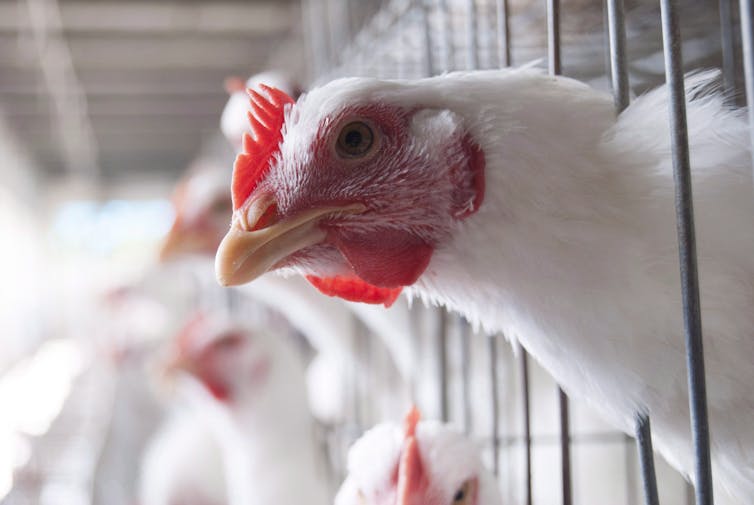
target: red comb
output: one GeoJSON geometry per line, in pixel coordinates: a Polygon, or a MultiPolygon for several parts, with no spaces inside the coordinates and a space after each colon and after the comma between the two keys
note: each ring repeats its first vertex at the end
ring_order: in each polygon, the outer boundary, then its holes
{"type": "Polygon", "coordinates": [[[409,437],[414,437],[415,435],[416,426],[421,416],[420,412],[416,406],[412,405],[409,411],[404,418],[404,422],[405,436],[408,440],[409,437]]]}
{"type": "Polygon", "coordinates": [[[418,443],[415,436],[416,426],[420,418],[420,413],[416,407],[412,406],[405,419],[405,438],[403,450],[399,461],[397,490],[398,496],[397,505],[406,505],[411,502],[410,497],[421,493],[427,484],[419,452],[418,443]]]}
{"type": "Polygon", "coordinates": [[[234,165],[232,183],[232,196],[234,209],[238,209],[251,194],[269,169],[270,163],[275,153],[279,151],[279,146],[282,139],[282,129],[284,122],[284,113],[286,104],[293,104],[294,100],[285,93],[275,88],[260,84],[263,94],[251,89],[247,89],[250,98],[251,110],[247,113],[253,137],[245,132],[243,138],[243,152],[237,156],[234,165]]]}

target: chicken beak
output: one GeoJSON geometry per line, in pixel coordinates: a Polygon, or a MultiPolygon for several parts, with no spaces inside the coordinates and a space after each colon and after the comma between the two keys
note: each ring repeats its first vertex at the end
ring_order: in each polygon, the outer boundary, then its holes
{"type": "MultiPolygon", "coordinates": [[[[255,223],[250,223],[243,219],[235,219],[229,231],[220,244],[216,256],[215,269],[218,282],[224,286],[238,285],[250,282],[270,270],[274,265],[288,256],[304,248],[322,242],[327,234],[319,227],[320,220],[325,216],[362,213],[366,208],[361,204],[322,207],[304,211],[263,228],[255,230],[255,223]]],[[[258,205],[253,203],[247,212],[243,208],[238,211],[261,217],[272,203],[266,199],[258,205]]]]}
{"type": "Polygon", "coordinates": [[[178,375],[182,373],[194,374],[196,371],[196,364],[190,359],[182,354],[175,354],[164,361],[161,366],[162,374],[169,382],[173,382],[178,375]]]}
{"type": "Polygon", "coordinates": [[[187,234],[182,228],[176,220],[171,228],[162,245],[159,252],[159,262],[164,263],[170,261],[181,255],[194,250],[192,242],[187,234]]]}

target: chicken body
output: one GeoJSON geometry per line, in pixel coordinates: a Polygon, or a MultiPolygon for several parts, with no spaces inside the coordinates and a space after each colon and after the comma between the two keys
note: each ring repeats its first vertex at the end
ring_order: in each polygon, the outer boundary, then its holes
{"type": "MultiPolygon", "coordinates": [[[[286,112],[281,146],[248,195],[239,194],[234,222],[219,251],[216,266],[220,283],[244,283],[269,268],[320,276],[347,276],[365,284],[388,288],[407,287],[412,294],[462,313],[472,323],[520,342],[572,395],[587,400],[613,424],[631,434],[637,413],[651,414],[655,445],[676,468],[693,477],[669,131],[667,119],[668,97],[664,86],[639,98],[617,118],[610,97],[571,79],[547,76],[533,69],[452,74],[418,81],[337,80],[311,92],[286,112]],[[242,224],[272,199],[276,218],[260,230],[242,224]],[[352,132],[354,122],[365,124],[374,138],[364,150],[352,132]]],[[[754,401],[749,386],[754,380],[754,205],[748,132],[742,111],[729,109],[711,86],[715,72],[687,78],[687,98],[714,473],[728,490],[747,503],[754,497],[754,401]]]]}
{"type": "Polygon", "coordinates": [[[222,448],[226,472],[228,501],[229,505],[247,505],[253,503],[301,504],[324,505],[329,501],[327,486],[322,476],[323,464],[313,434],[312,418],[307,408],[302,364],[294,349],[278,336],[268,334],[262,329],[251,330],[212,315],[194,322],[179,344],[179,363],[198,381],[188,380],[180,383],[184,398],[200,413],[222,448]]]}
{"type": "Polygon", "coordinates": [[[180,412],[171,416],[152,439],[143,456],[141,467],[139,499],[140,505],[223,505],[227,503],[225,475],[223,465],[223,454],[219,445],[213,434],[198,415],[187,412],[180,412]]]}

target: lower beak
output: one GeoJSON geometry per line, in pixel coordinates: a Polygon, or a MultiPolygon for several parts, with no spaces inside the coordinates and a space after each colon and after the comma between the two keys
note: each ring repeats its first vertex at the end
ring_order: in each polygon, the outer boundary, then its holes
{"type": "MultiPolygon", "coordinates": [[[[322,242],[327,234],[318,225],[322,218],[336,214],[357,214],[366,210],[362,204],[349,204],[351,205],[323,207],[304,211],[290,218],[284,219],[264,228],[247,232],[241,225],[242,220],[236,220],[218,248],[215,265],[216,275],[219,283],[224,286],[238,285],[250,282],[268,271],[277,263],[288,256],[304,248],[322,242]]],[[[254,229],[254,223],[249,223],[249,228],[254,229]]],[[[268,201],[263,205],[271,205],[268,201]]]]}

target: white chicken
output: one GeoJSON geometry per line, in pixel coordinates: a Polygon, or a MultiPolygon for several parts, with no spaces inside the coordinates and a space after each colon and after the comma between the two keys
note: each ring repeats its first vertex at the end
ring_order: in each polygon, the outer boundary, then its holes
{"type": "Polygon", "coordinates": [[[502,501],[495,477],[482,463],[478,448],[461,433],[447,425],[434,421],[419,421],[419,412],[414,408],[407,414],[404,428],[392,423],[384,423],[376,426],[363,435],[350,449],[348,457],[348,475],[335,498],[335,505],[500,505],[502,501]]]}
{"type": "MultiPolygon", "coordinates": [[[[411,342],[411,325],[407,300],[399,299],[387,313],[377,307],[321,297],[307,282],[300,278],[282,279],[276,276],[268,276],[256,283],[242,287],[243,293],[259,303],[280,313],[300,332],[307,338],[319,355],[315,363],[318,368],[308,373],[310,389],[309,402],[318,420],[328,424],[343,421],[346,411],[348,390],[345,386],[342,373],[347,364],[359,359],[355,354],[352,339],[355,317],[383,341],[404,383],[412,382],[414,373],[411,342]]],[[[183,178],[174,192],[173,203],[175,214],[174,222],[163,243],[160,253],[161,260],[166,262],[193,255],[209,260],[215,252],[227,228],[227,220],[232,213],[229,186],[231,172],[227,166],[215,166],[222,161],[202,158],[183,178]]],[[[397,399],[387,415],[395,415],[408,398],[393,389],[385,395],[397,399]]],[[[199,271],[212,272],[211,262],[198,263],[199,271]]],[[[380,381],[378,385],[382,387],[386,382],[380,381]]]]}
{"type": "Polygon", "coordinates": [[[327,486],[323,478],[323,463],[313,435],[312,418],[306,406],[303,365],[295,350],[279,335],[272,335],[261,329],[252,330],[215,315],[200,315],[189,323],[179,336],[173,368],[188,372],[203,385],[198,389],[194,381],[179,384],[187,400],[201,413],[222,447],[226,472],[228,503],[232,505],[255,503],[274,503],[284,505],[297,505],[304,502],[316,505],[323,505],[328,502],[327,486]]]}
{"type": "MultiPolygon", "coordinates": [[[[415,295],[458,311],[475,324],[517,340],[574,396],[586,399],[618,428],[632,433],[637,413],[651,414],[655,445],[674,466],[693,478],[671,163],[665,86],[640,97],[616,118],[611,97],[568,78],[547,76],[533,69],[450,74],[416,81],[341,79],[309,92],[296,103],[269,87],[255,94],[254,138],[245,138],[245,152],[236,159],[233,184],[234,218],[216,257],[216,272],[221,285],[246,283],[269,270],[305,274],[325,293],[376,302],[407,286],[415,295]]],[[[751,153],[743,111],[728,108],[713,82],[717,73],[701,73],[687,79],[688,122],[695,195],[703,325],[705,334],[713,471],[723,485],[745,503],[754,498],[754,402],[749,385],[754,383],[754,202],[752,198],[751,153]]]]}
{"type": "Polygon", "coordinates": [[[144,452],[140,467],[139,492],[139,505],[223,505],[227,504],[226,482],[222,449],[213,433],[198,414],[182,409],[169,417],[154,436],[144,452]]]}

